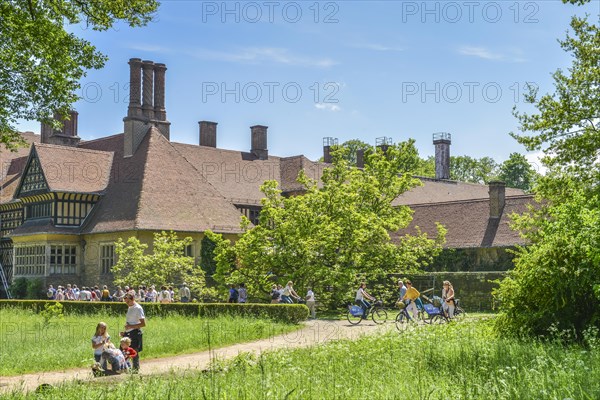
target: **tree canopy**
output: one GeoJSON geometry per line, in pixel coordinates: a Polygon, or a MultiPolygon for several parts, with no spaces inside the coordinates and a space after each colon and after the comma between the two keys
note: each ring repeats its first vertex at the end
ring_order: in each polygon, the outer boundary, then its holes
{"type": "Polygon", "coordinates": [[[24,141],[14,127],[19,119],[49,122],[56,111],[66,118],[70,107],[79,98],[75,93],[80,86],[79,80],[86,75],[86,70],[103,68],[107,58],[90,43],[70,32],[69,25],[84,23],[94,31],[104,31],[111,28],[115,23],[122,21],[133,27],[146,25],[152,18],[159,4],[156,0],[14,0],[0,2],[0,89],[0,141],[9,149],[14,149],[24,141]]]}
{"type": "Polygon", "coordinates": [[[122,286],[127,285],[131,286],[150,285],[179,285],[185,282],[196,296],[200,296],[205,288],[205,274],[200,266],[196,266],[192,257],[185,256],[185,248],[193,242],[189,236],[180,240],[175,232],[164,232],[154,234],[152,253],[147,252],[148,246],[135,237],[131,237],[124,241],[120,238],[116,243],[115,250],[118,262],[111,268],[114,276],[114,283],[122,286]]]}
{"type": "Polygon", "coordinates": [[[441,249],[446,230],[439,225],[437,236],[431,239],[424,233],[401,236],[396,243],[391,240],[390,233],[409,226],[412,212],[409,207],[396,205],[392,202],[401,194],[420,183],[406,170],[414,165],[415,153],[406,152],[413,142],[405,142],[389,147],[385,154],[380,150],[371,153],[366,157],[364,170],[352,167],[346,157],[347,148],[334,151],[332,167],[325,169],[320,183],[310,180],[302,172],[297,179],[306,188],[303,196],[283,197],[276,181],[268,181],[260,188],[264,194],[259,226],[251,226],[246,218],[243,224],[245,231],[235,243],[209,231],[207,235],[217,244],[215,251],[217,263],[216,279],[222,284],[245,282],[250,292],[266,297],[272,284],[294,281],[297,288],[313,287],[323,303],[339,305],[351,293],[351,289],[362,279],[376,281],[385,278],[384,274],[415,271],[428,264],[441,249]]]}
{"type": "Polygon", "coordinates": [[[568,72],[557,70],[554,74],[555,92],[539,97],[533,90],[528,97],[537,109],[537,113],[530,114],[515,112],[523,131],[532,135],[512,134],[516,139],[530,149],[542,149],[547,155],[541,160],[548,168],[547,174],[537,180],[535,190],[539,203],[523,215],[515,217],[515,227],[531,244],[516,251],[515,268],[501,284],[496,294],[500,301],[500,316],[495,327],[503,332],[542,335],[559,331],[563,337],[579,339],[585,336],[586,329],[598,329],[600,325],[600,299],[597,292],[600,282],[600,194],[598,182],[600,168],[598,118],[600,114],[600,33],[598,26],[591,24],[584,18],[573,17],[571,23],[572,32],[560,43],[562,48],[574,56],[568,72]]]}

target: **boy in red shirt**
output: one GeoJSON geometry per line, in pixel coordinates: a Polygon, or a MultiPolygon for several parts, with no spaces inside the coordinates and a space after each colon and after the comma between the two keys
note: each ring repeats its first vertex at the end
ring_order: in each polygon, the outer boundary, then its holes
{"type": "Polygon", "coordinates": [[[131,367],[131,359],[132,359],[137,356],[137,354],[136,350],[130,347],[131,343],[131,339],[128,337],[123,337],[120,341],[120,347],[122,352],[125,357],[125,359],[130,369],[131,367]]]}

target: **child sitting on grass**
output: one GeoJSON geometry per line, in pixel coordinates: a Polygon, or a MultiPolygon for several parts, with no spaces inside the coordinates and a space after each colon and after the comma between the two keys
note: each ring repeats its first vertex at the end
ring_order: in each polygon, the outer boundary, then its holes
{"type": "Polygon", "coordinates": [[[92,369],[94,376],[116,375],[129,370],[128,365],[122,352],[111,343],[106,343],[103,348],[100,365],[99,363],[93,365],[92,369]],[[107,369],[109,363],[111,368],[111,370],[107,369]]]}
{"type": "Polygon", "coordinates": [[[128,337],[123,337],[120,342],[121,351],[123,354],[129,369],[130,368],[132,367],[131,362],[132,359],[137,356],[137,354],[136,350],[130,347],[131,343],[131,339],[128,337]]]}

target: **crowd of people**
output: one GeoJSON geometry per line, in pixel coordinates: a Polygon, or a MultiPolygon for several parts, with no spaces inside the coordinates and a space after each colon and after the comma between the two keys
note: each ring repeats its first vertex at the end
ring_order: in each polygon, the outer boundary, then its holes
{"type": "Polygon", "coordinates": [[[133,287],[125,286],[124,287],[118,286],[112,294],[107,285],[103,285],[101,289],[98,285],[91,287],[82,286],[80,290],[77,285],[73,285],[69,284],[55,288],[50,284],[46,293],[48,300],[53,300],[62,301],[66,300],[93,301],[114,301],[123,302],[126,294],[131,294],[134,298],[136,302],[152,302],[169,303],[177,301],[184,303],[191,301],[191,295],[189,287],[184,282],[176,293],[172,286],[163,286],[157,291],[155,285],[147,286],[140,285],[137,290],[133,287]]]}
{"type": "Polygon", "coordinates": [[[310,311],[311,318],[316,319],[316,299],[314,293],[310,287],[307,288],[307,293],[304,300],[294,291],[293,282],[289,281],[285,286],[274,284],[270,293],[271,297],[271,303],[274,304],[282,303],[289,304],[293,304],[295,299],[298,303],[305,302],[310,311]]]}

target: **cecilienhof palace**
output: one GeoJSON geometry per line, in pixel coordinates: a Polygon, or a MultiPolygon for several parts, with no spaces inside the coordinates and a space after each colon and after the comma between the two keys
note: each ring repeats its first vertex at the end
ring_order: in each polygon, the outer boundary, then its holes
{"type": "MultiPolygon", "coordinates": [[[[13,153],[1,148],[0,201],[0,260],[9,282],[19,277],[40,278],[47,284],[66,284],[92,285],[112,283],[111,267],[115,264],[115,240],[134,236],[151,245],[154,232],[170,230],[193,238],[193,244],[186,249],[187,254],[199,259],[203,232],[208,229],[234,238],[240,231],[241,214],[256,222],[260,209],[260,185],[267,179],[277,179],[284,195],[302,194],[302,188],[295,179],[302,169],[313,179],[318,179],[330,160],[328,142],[324,147],[324,162],[313,162],[303,156],[279,157],[269,154],[267,143],[267,126],[257,125],[250,127],[250,151],[236,151],[217,148],[217,122],[199,121],[199,141],[197,145],[172,142],[165,107],[165,65],[133,58],[130,62],[130,101],[122,133],[87,141],[80,140],[77,134],[77,112],[72,112],[59,131],[42,123],[40,135],[29,132],[21,133],[30,146],[13,153]]],[[[533,198],[517,189],[506,188],[502,182],[480,185],[449,180],[450,134],[438,134],[433,136],[436,156],[436,178],[422,178],[423,185],[397,198],[394,203],[410,205],[415,212],[411,226],[391,236],[404,234],[419,226],[422,231],[435,235],[435,223],[440,222],[448,229],[446,248],[465,249],[492,263],[506,248],[523,243],[518,234],[509,228],[509,213],[524,211],[533,198]]]]}

